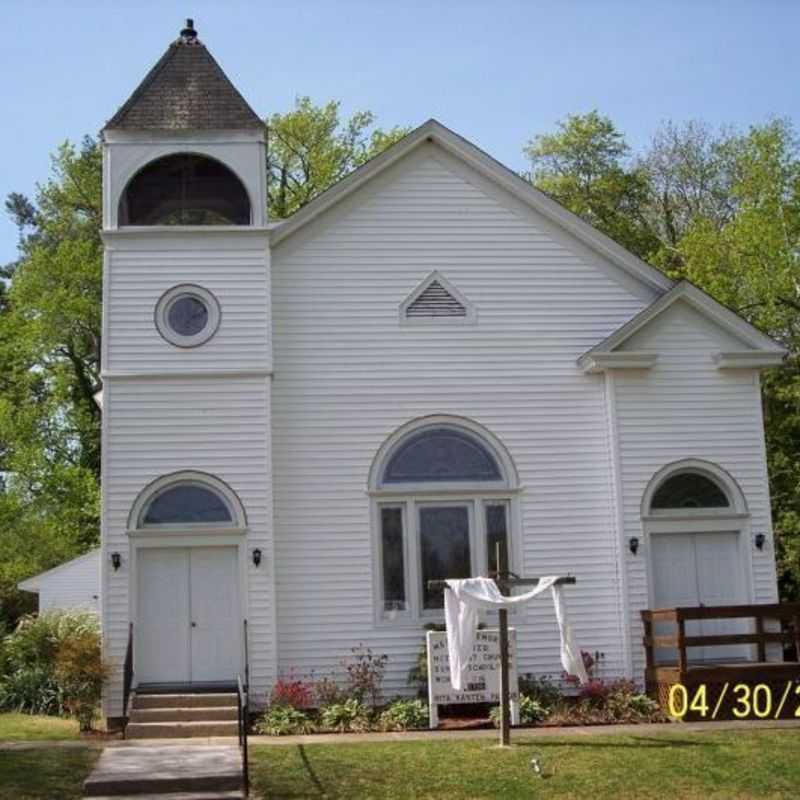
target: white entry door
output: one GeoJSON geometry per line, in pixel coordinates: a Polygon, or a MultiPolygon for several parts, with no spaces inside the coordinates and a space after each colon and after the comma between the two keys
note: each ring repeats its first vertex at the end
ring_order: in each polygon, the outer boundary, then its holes
{"type": "MultiPolygon", "coordinates": [[[[654,604],[657,609],[684,606],[709,606],[743,604],[747,602],[739,544],[739,534],[735,532],[714,532],[716,533],[651,534],[654,604]]],[[[746,659],[749,654],[745,646],[732,645],[687,649],[690,662],[746,659]]],[[[704,620],[687,622],[686,633],[691,636],[712,635],[747,632],[741,620],[704,620]]],[[[658,661],[674,662],[678,656],[674,650],[658,649],[655,656],[658,661]]],[[[659,624],[656,628],[656,635],[669,635],[675,630],[673,625],[659,624]]]]}
{"type": "Polygon", "coordinates": [[[191,648],[192,680],[196,682],[234,681],[240,669],[240,629],[242,625],[237,588],[237,554],[235,548],[193,548],[191,552],[191,648]]]}
{"type": "Polygon", "coordinates": [[[140,548],[138,552],[138,611],[136,623],[135,667],[137,683],[174,683],[234,681],[240,669],[241,621],[238,588],[237,549],[230,547],[192,548],[140,548]]]}

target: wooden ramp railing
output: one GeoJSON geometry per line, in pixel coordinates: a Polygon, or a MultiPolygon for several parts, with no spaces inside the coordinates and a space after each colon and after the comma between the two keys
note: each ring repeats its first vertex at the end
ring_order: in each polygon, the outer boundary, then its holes
{"type": "MultiPolygon", "coordinates": [[[[716,695],[721,701],[716,707],[715,718],[743,718],[728,703],[722,704],[722,696],[733,686],[757,687],[762,686],[771,693],[779,696],[800,680],[800,603],[782,604],[684,607],[641,611],[644,630],[643,642],[646,658],[645,678],[647,690],[667,712],[671,694],[677,689],[691,697],[699,690],[710,696],[716,695]],[[700,620],[750,620],[753,632],[687,635],[686,623],[700,620]],[[754,645],[755,656],[748,659],[721,656],[691,663],[687,649],[700,647],[711,648],[728,645],[754,645]],[[795,661],[785,661],[782,656],[768,661],[769,644],[793,645],[795,661]],[[673,663],[658,662],[655,655],[658,649],[673,649],[678,655],[673,663]],[[656,633],[655,625],[666,623],[675,627],[669,634],[656,633]],[[768,622],[780,622],[770,626],[768,622]]],[[[706,719],[702,715],[684,718],[706,719]]]]}
{"type": "Polygon", "coordinates": [[[682,674],[690,668],[687,656],[687,647],[709,647],[725,645],[753,644],[757,646],[757,662],[766,662],[766,645],[770,643],[794,643],[798,661],[800,661],[800,603],[783,604],[683,607],[641,611],[645,634],[643,641],[646,654],[646,665],[648,669],[655,667],[655,648],[673,648],[677,650],[677,667],[682,674]],[[717,634],[698,636],[686,636],[686,622],[696,620],[719,620],[723,619],[754,619],[755,633],[717,634]],[[672,635],[654,635],[654,623],[672,623],[677,628],[672,635]],[[792,630],[767,631],[764,624],[768,620],[788,621],[792,630]]]}

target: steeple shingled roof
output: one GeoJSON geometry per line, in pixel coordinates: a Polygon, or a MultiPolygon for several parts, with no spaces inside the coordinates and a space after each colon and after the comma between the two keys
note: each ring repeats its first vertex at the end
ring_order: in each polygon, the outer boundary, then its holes
{"type": "Polygon", "coordinates": [[[197,36],[191,20],[187,20],[187,25],[125,103],[106,125],[104,129],[145,130],[239,129],[261,127],[264,123],[247,103],[197,36]]]}

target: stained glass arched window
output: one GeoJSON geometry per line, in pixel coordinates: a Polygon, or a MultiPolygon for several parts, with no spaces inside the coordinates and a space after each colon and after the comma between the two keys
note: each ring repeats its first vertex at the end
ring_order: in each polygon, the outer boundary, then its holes
{"type": "Polygon", "coordinates": [[[462,431],[447,427],[435,427],[420,431],[402,442],[388,460],[383,475],[383,484],[441,482],[485,482],[500,481],[503,477],[494,454],[478,439],[462,431]]]}
{"type": "Polygon", "coordinates": [[[214,523],[222,526],[233,525],[234,521],[230,508],[224,499],[209,487],[188,483],[184,483],[170,486],[156,495],[145,508],[141,520],[142,526],[207,524],[214,523]]]}
{"type": "Polygon", "coordinates": [[[655,491],[651,504],[651,510],[679,509],[725,508],[730,506],[730,502],[726,494],[717,483],[704,475],[696,472],[684,472],[673,475],[665,480],[655,491]]]}

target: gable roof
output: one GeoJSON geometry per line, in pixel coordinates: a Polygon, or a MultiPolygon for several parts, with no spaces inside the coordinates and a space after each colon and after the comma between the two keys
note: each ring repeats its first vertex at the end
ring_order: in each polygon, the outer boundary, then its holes
{"type": "Polygon", "coordinates": [[[198,39],[191,20],[187,20],[187,26],[150,71],[132,94],[106,125],[104,129],[143,130],[181,130],[263,128],[264,123],[242,97],[202,42],[198,39]]]}
{"type": "Polygon", "coordinates": [[[272,229],[271,241],[275,245],[357,191],[363,186],[426,142],[434,142],[451,155],[459,159],[500,186],[622,269],[661,294],[673,287],[673,282],[662,273],[644,262],[536,188],[530,183],[474,145],[434,119],[430,119],[393,145],[321,194],[293,215],[272,229]]]}
{"type": "Polygon", "coordinates": [[[655,357],[651,354],[628,351],[621,353],[617,349],[636,333],[646,327],[678,301],[685,302],[722,329],[743,342],[749,349],[727,353],[718,353],[717,364],[720,368],[731,367],[761,367],[779,365],[788,352],[784,347],[689,281],[683,280],[603,340],[582,355],[578,360],[578,366],[587,371],[596,371],[605,367],[626,366],[641,368],[647,360],[651,366],[655,357]]]}
{"type": "Polygon", "coordinates": [[[85,561],[99,558],[101,551],[99,547],[92,550],[68,561],[62,563],[50,569],[19,582],[17,586],[20,590],[38,593],[40,590],[42,580],[49,578],[60,572],[67,570],[85,561]]]}

